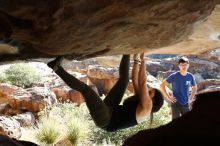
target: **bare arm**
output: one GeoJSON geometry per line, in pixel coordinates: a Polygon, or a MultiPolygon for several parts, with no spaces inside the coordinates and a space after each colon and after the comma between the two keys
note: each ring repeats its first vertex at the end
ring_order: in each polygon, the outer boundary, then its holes
{"type": "Polygon", "coordinates": [[[137,61],[138,59],[137,54],[134,54],[133,58],[134,60],[132,72],[132,82],[135,93],[135,95],[138,95],[139,94],[138,81],[138,77],[139,67],[139,63],[137,61]]]}
{"type": "Polygon", "coordinates": [[[193,99],[197,91],[197,85],[193,86],[192,85],[192,90],[191,94],[189,98],[189,101],[192,102],[195,100],[193,99]]]}
{"type": "Polygon", "coordinates": [[[166,88],[168,84],[168,83],[165,79],[161,84],[160,86],[161,90],[165,96],[165,99],[170,102],[173,103],[177,102],[176,101],[176,99],[172,96],[169,95],[166,89],[166,88]]]}
{"type": "Polygon", "coordinates": [[[140,67],[138,83],[139,89],[139,94],[140,102],[137,108],[136,114],[137,118],[137,121],[141,121],[147,117],[150,113],[153,105],[151,98],[150,98],[147,86],[146,70],[144,58],[144,53],[142,53],[140,57],[141,61],[141,65],[140,67]]]}

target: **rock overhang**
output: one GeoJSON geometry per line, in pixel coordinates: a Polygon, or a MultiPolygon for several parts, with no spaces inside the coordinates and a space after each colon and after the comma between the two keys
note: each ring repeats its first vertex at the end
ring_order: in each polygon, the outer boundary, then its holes
{"type": "MultiPolygon", "coordinates": [[[[187,37],[200,29],[204,29],[199,26],[207,19],[215,7],[213,16],[215,20],[219,14],[219,7],[215,8],[220,0],[205,0],[201,1],[187,0],[183,1],[179,0],[165,1],[161,0],[151,1],[138,0],[134,1],[130,1],[116,0],[117,1],[106,0],[102,1],[98,0],[94,1],[88,0],[66,1],[57,0],[53,1],[49,0],[43,1],[8,1],[0,0],[0,36],[1,40],[0,49],[0,61],[22,60],[40,58],[48,58],[60,55],[64,55],[69,59],[84,59],[94,57],[121,54],[130,54],[145,51],[149,53],[194,54],[198,54],[214,48],[207,46],[205,49],[200,46],[189,49],[180,46],[190,45],[192,41],[200,33],[194,34],[191,38],[187,37]],[[176,48],[167,47],[178,43],[176,48]]],[[[217,47],[219,46],[218,35],[218,31],[214,32],[205,34],[210,36],[212,42],[207,41],[207,44],[211,43],[217,47]]],[[[213,17],[204,23],[208,25],[213,21],[213,17]]],[[[201,39],[197,43],[201,42],[201,39]]]]}

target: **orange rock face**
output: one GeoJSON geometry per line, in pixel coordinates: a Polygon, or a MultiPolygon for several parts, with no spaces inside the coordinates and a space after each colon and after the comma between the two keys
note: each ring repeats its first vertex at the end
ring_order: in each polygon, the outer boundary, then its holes
{"type": "Polygon", "coordinates": [[[27,91],[21,88],[14,86],[6,84],[0,84],[0,105],[5,105],[5,109],[1,109],[1,111],[2,113],[12,115],[26,111],[34,112],[34,113],[44,109],[46,106],[51,105],[51,102],[48,97],[52,95],[49,93],[45,93],[48,91],[41,88],[37,89],[40,90],[41,90],[42,93],[37,92],[36,90],[31,88],[27,91]]]}
{"type": "Polygon", "coordinates": [[[69,101],[70,102],[77,103],[75,104],[79,105],[84,102],[84,99],[81,93],[77,91],[73,90],[68,90],[57,88],[53,88],[55,89],[52,89],[56,96],[59,101],[65,102],[69,101]]]}

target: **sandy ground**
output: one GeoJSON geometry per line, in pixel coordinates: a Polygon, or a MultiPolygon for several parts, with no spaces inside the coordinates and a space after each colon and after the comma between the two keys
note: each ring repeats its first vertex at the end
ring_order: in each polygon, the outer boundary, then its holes
{"type": "Polygon", "coordinates": [[[25,128],[21,127],[22,135],[20,139],[18,140],[22,140],[34,142],[34,143],[39,144],[37,141],[37,138],[36,140],[35,135],[37,130],[35,130],[32,128],[25,128]]]}

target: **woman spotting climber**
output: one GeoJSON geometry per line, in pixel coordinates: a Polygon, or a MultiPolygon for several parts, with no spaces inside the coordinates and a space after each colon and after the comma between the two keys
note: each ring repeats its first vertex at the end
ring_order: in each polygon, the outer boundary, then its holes
{"type": "Polygon", "coordinates": [[[156,112],[160,109],[163,104],[163,97],[160,91],[156,89],[147,86],[146,70],[144,56],[144,52],[140,56],[140,60],[137,60],[138,56],[136,53],[133,57],[134,61],[132,73],[132,80],[135,93],[133,96],[129,97],[124,101],[122,105],[119,105],[126,90],[129,80],[129,69],[130,55],[123,55],[122,59],[120,63],[119,72],[119,79],[107,95],[103,101],[93,89],[73,76],[66,72],[60,64],[62,59],[63,58],[59,57],[52,61],[48,63],[48,66],[53,69],[58,76],[70,87],[75,90],[79,91],[83,96],[92,118],[97,126],[107,131],[111,132],[130,127],[138,124],[145,120],[151,113],[156,112]]]}

